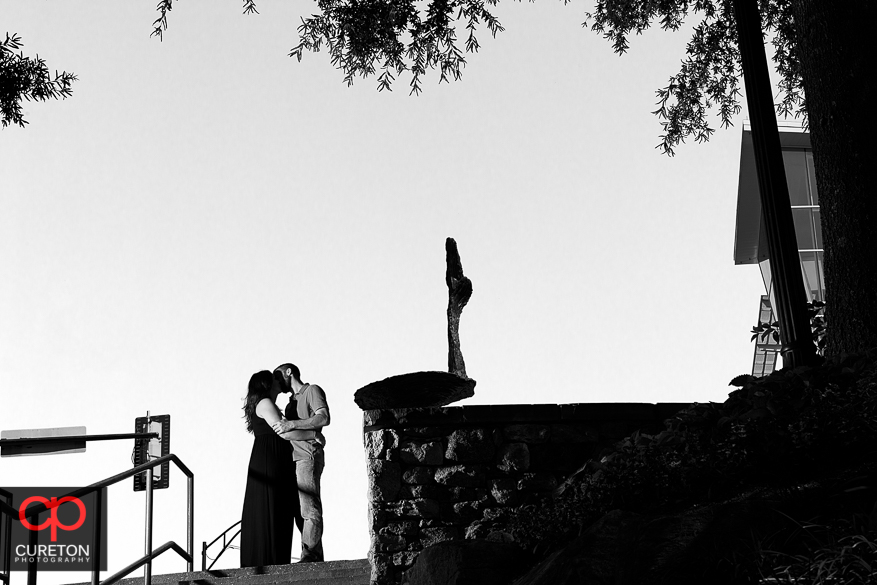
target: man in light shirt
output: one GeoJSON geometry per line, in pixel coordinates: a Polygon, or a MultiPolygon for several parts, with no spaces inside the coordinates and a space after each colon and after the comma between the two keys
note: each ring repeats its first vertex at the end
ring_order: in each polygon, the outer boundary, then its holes
{"type": "Polygon", "coordinates": [[[285,418],[272,425],[275,431],[280,434],[293,430],[300,431],[313,431],[308,433],[294,433],[298,438],[290,439],[295,464],[298,494],[302,517],[294,519],[301,533],[302,547],[300,562],[320,562],[324,560],[322,542],[323,525],[320,480],[325,463],[324,448],[326,441],[321,431],[330,421],[329,409],[324,392],[320,386],[302,382],[299,369],[290,362],[277,367],[273,373],[281,378],[284,385],[293,392],[285,411],[285,418]]]}

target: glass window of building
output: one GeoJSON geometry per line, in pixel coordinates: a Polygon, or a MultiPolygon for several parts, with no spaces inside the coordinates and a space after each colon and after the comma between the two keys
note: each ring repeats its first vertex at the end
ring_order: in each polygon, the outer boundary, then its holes
{"type": "MultiPolygon", "coordinates": [[[[780,135],[795,232],[807,301],[824,301],[823,245],[818,192],[816,184],[812,150],[808,134],[799,126],[780,122],[780,135]]],[[[770,255],[763,227],[751,134],[748,125],[744,124],[738,191],[737,226],[735,241],[735,264],[759,264],[764,282],[766,295],[760,300],[759,321],[772,323],[777,320],[771,309],[774,300],[770,264],[770,255]]],[[[770,374],[778,364],[779,344],[758,342],[753,363],[753,376],[770,374]]]]}

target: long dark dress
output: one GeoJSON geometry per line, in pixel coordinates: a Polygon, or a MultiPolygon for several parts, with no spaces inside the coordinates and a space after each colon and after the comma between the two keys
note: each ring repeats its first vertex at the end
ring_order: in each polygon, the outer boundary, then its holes
{"type": "Polygon", "coordinates": [[[279,437],[267,422],[255,415],[251,424],[255,436],[249,464],[242,516],[241,529],[240,562],[242,567],[264,566],[290,563],[294,520],[299,508],[295,471],[289,442],[279,437]]]}

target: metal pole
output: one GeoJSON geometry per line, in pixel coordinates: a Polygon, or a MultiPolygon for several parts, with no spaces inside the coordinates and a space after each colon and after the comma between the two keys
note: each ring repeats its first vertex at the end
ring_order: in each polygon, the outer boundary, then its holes
{"type": "MultiPolygon", "coordinates": [[[[7,514],[0,514],[4,520],[4,537],[5,545],[4,556],[5,564],[3,572],[5,577],[4,582],[9,585],[11,577],[11,554],[12,550],[11,543],[11,532],[13,517],[7,514]]],[[[5,490],[0,490],[4,499],[9,506],[13,506],[14,501],[11,493],[5,490]]]]}
{"type": "MultiPolygon", "coordinates": [[[[146,472],[146,521],[145,544],[145,555],[151,555],[152,551],[153,506],[153,469],[151,466],[146,472]]],[[[151,569],[152,559],[148,559],[144,566],[144,585],[150,585],[151,581],[151,569]]]]}
{"type": "MultiPolygon", "coordinates": [[[[28,563],[27,567],[28,577],[27,579],[28,585],[37,585],[37,568],[38,556],[37,552],[38,540],[38,532],[32,529],[29,533],[28,543],[34,555],[30,554],[31,551],[27,551],[28,563]]],[[[30,523],[35,526],[39,524],[39,514],[34,514],[29,517],[30,523]]]]}
{"type": "Polygon", "coordinates": [[[148,439],[159,438],[159,434],[154,432],[146,432],[142,433],[113,434],[93,435],[81,435],[59,436],[0,439],[0,446],[6,446],[26,444],[37,444],[59,442],[82,441],[99,441],[129,439],[148,439]]]}
{"type": "Polygon", "coordinates": [[[806,310],[806,298],[781,150],[762,32],[757,0],[733,0],[748,108],[751,124],[762,210],[768,240],[771,271],[781,338],[784,367],[794,367],[813,364],[817,359],[809,319],[806,310]]]}
{"type": "Polygon", "coordinates": [[[94,502],[96,510],[94,531],[93,536],[93,548],[92,561],[93,565],[91,581],[92,585],[99,585],[100,581],[102,525],[102,501],[103,489],[99,489],[94,492],[94,502]]]}
{"type": "MultiPolygon", "coordinates": [[[[187,572],[193,572],[194,551],[194,477],[187,477],[187,551],[190,555],[190,559],[187,563],[187,572]]],[[[205,550],[202,554],[207,555],[205,550]]]]}

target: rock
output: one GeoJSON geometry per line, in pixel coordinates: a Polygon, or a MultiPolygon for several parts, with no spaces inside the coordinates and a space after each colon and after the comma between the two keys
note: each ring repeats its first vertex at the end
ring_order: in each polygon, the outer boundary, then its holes
{"type": "Polygon", "coordinates": [[[506,585],[527,567],[527,557],[519,547],[513,544],[476,539],[443,542],[430,546],[421,551],[413,566],[403,574],[403,584],[412,585],[506,585]]]}
{"type": "Polygon", "coordinates": [[[440,516],[440,505],[438,501],[424,498],[421,499],[403,500],[386,505],[386,510],[388,514],[397,518],[403,518],[407,517],[418,518],[436,518],[440,516]]]}
{"type": "MultiPolygon", "coordinates": [[[[355,392],[354,401],[362,410],[421,408],[443,406],[473,396],[476,381],[447,372],[425,371],[393,376],[367,385],[355,392]]],[[[376,418],[372,413],[369,420],[376,418]]]]}
{"type": "Polygon", "coordinates": [[[438,469],[435,474],[435,480],[437,483],[453,487],[478,487],[484,485],[484,471],[473,466],[455,465],[457,466],[443,467],[438,469]]]}
{"type": "Polygon", "coordinates": [[[369,431],[364,433],[364,444],[367,457],[373,459],[381,459],[386,458],[387,451],[394,449],[399,446],[399,437],[395,430],[389,429],[374,431],[369,431]]]}
{"type": "Polygon", "coordinates": [[[480,520],[470,523],[465,530],[465,538],[470,540],[473,539],[486,539],[492,529],[490,525],[486,522],[480,520]]]}
{"type": "Polygon", "coordinates": [[[515,424],[506,426],[503,433],[507,441],[514,442],[539,443],[543,443],[547,441],[550,435],[550,429],[547,425],[531,424],[515,424]]]}
{"type": "Polygon", "coordinates": [[[448,526],[448,523],[440,519],[421,519],[419,522],[421,528],[425,528],[442,527],[448,526]]]}
{"type": "Polygon", "coordinates": [[[407,549],[408,545],[408,540],[402,535],[395,534],[382,530],[372,537],[372,549],[378,552],[399,552],[407,549]]]}
{"type": "Polygon", "coordinates": [[[508,509],[502,508],[486,508],[483,514],[483,518],[485,521],[496,522],[508,522],[509,513],[508,509]]]}
{"type": "Polygon", "coordinates": [[[387,521],[387,513],[378,505],[373,505],[370,501],[368,508],[367,518],[368,522],[368,528],[370,533],[374,533],[376,529],[385,525],[387,521]]]}
{"type": "Polygon", "coordinates": [[[528,470],[530,466],[530,455],[528,446],[524,443],[509,443],[502,446],[500,449],[496,466],[503,471],[508,473],[515,472],[523,472],[528,470]]]}
{"type": "Polygon", "coordinates": [[[469,524],[482,516],[482,512],[488,505],[488,499],[486,496],[480,500],[457,502],[451,504],[452,513],[447,515],[456,523],[469,524]]]}
{"type": "Polygon", "coordinates": [[[367,459],[368,490],[373,500],[390,501],[395,499],[401,487],[401,482],[402,478],[401,469],[398,463],[379,459],[367,459]]]}
{"type": "Polygon", "coordinates": [[[491,495],[498,505],[518,505],[523,499],[522,495],[519,489],[519,481],[512,478],[502,478],[489,481],[491,495]]]}
{"type": "Polygon", "coordinates": [[[557,482],[556,478],[553,474],[545,473],[538,474],[536,473],[526,473],[519,481],[517,486],[519,490],[538,492],[551,492],[557,488],[557,482]]]}
{"type": "Polygon", "coordinates": [[[494,542],[515,543],[516,541],[513,535],[507,532],[498,530],[495,530],[490,532],[487,536],[487,540],[494,542]]]}
{"type": "Polygon", "coordinates": [[[449,541],[458,540],[460,535],[460,529],[456,527],[449,527],[433,527],[421,529],[421,541],[425,548],[426,547],[442,542],[449,541]]]}
{"type": "Polygon", "coordinates": [[[415,521],[402,521],[400,522],[394,522],[390,523],[379,531],[381,533],[386,533],[409,536],[417,534],[420,530],[419,524],[415,521]]]}
{"type": "Polygon", "coordinates": [[[468,378],[466,374],[465,365],[460,347],[459,326],[460,317],[463,309],[468,302],[473,292],[471,280],[464,276],[461,261],[455,240],[451,238],[446,238],[446,281],[449,291],[449,301],[447,310],[449,351],[448,356],[448,371],[463,378],[468,378]]]}
{"type": "Polygon", "coordinates": [[[363,428],[366,428],[382,424],[392,424],[396,422],[395,418],[391,412],[377,409],[373,409],[371,410],[364,410],[363,415],[363,428]]]}
{"type": "Polygon", "coordinates": [[[443,450],[441,441],[405,441],[400,446],[400,460],[404,463],[408,464],[441,465],[444,461],[443,450]]]}
{"type": "Polygon", "coordinates": [[[395,582],[396,572],[394,568],[393,556],[389,554],[370,551],[368,557],[371,568],[370,579],[370,583],[382,583],[395,582]]]}
{"type": "Polygon", "coordinates": [[[453,502],[479,500],[486,497],[488,493],[487,488],[473,487],[453,487],[448,488],[449,496],[449,500],[453,502]]]}
{"type": "Polygon", "coordinates": [[[489,461],[493,458],[495,450],[492,433],[482,428],[474,429],[459,429],[452,432],[448,438],[448,445],[445,451],[445,457],[450,460],[462,462],[484,462],[489,461]]]}
{"type": "Polygon", "coordinates": [[[446,500],[450,499],[450,495],[447,489],[443,486],[433,484],[428,485],[422,484],[413,484],[403,485],[399,493],[399,499],[418,499],[422,498],[438,500],[446,500]]]}
{"type": "Polygon", "coordinates": [[[396,553],[392,557],[392,561],[394,565],[402,569],[406,569],[414,563],[417,557],[418,552],[412,552],[405,551],[396,553]]]}
{"type": "Polygon", "coordinates": [[[589,425],[552,424],[551,429],[550,441],[553,443],[562,443],[566,444],[573,443],[596,443],[599,437],[598,430],[589,425]]]}
{"type": "Polygon", "coordinates": [[[421,466],[423,467],[415,467],[405,471],[402,476],[402,481],[407,484],[434,484],[435,480],[434,469],[429,467],[421,466]]]}
{"type": "Polygon", "coordinates": [[[407,437],[412,437],[428,439],[433,439],[443,437],[448,433],[447,429],[440,427],[412,427],[404,429],[407,437]]]}

